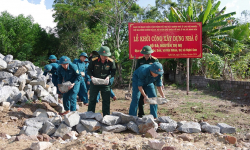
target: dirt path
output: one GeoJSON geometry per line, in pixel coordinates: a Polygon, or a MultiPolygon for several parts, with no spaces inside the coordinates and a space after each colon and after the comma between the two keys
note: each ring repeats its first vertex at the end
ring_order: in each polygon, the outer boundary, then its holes
{"type": "MultiPolygon", "coordinates": [[[[248,95],[243,91],[235,93],[229,92],[222,92],[212,91],[208,89],[206,90],[199,90],[193,89],[187,96],[185,90],[179,87],[173,86],[167,86],[164,91],[166,96],[170,101],[169,103],[158,106],[158,116],[169,116],[176,121],[205,121],[213,125],[223,122],[228,124],[237,128],[237,133],[231,135],[240,139],[244,139],[246,133],[250,132],[250,123],[249,118],[250,108],[247,104],[248,100],[248,95]]],[[[5,110],[0,113],[0,133],[5,133],[14,136],[18,134],[25,120],[30,117],[37,108],[47,108],[39,102],[36,104],[28,104],[20,108],[15,108],[11,111],[7,111],[5,110]],[[16,121],[10,119],[10,116],[15,116],[19,119],[16,121]]],[[[126,90],[114,89],[114,92],[119,100],[111,101],[111,112],[117,111],[128,114],[130,103],[128,100],[124,100],[126,90]]],[[[195,137],[210,137],[191,144],[195,147],[206,148],[206,142],[209,140],[220,148],[227,147],[235,148],[235,145],[230,145],[220,142],[210,134],[203,133],[191,135],[195,137]]],[[[31,141],[21,142],[12,142],[0,138],[0,149],[26,149],[30,147],[31,141]]],[[[83,145],[83,140],[77,140],[67,144],[55,143],[52,149],[77,149],[83,145]]],[[[140,136],[142,135],[134,135],[138,143],[131,141],[134,145],[142,144],[145,139],[140,136]]],[[[114,134],[118,139],[122,139],[131,133],[130,132],[126,133],[114,134]]],[[[96,112],[101,112],[102,103],[100,101],[96,107],[96,112]]],[[[177,147],[179,142],[175,138],[170,136],[172,139],[173,145],[177,147]]],[[[80,112],[87,112],[87,106],[80,107],[80,112]]],[[[145,110],[146,114],[149,114],[149,105],[145,105],[145,110]]],[[[161,136],[167,136],[162,131],[161,136]]],[[[93,140],[93,135],[88,138],[93,140]]],[[[84,138],[86,143],[87,140],[85,136],[84,138]]],[[[101,143],[104,142],[102,137],[101,143]]],[[[181,133],[176,133],[176,136],[181,133]]],[[[192,149],[192,145],[191,147],[188,149],[192,149]]]]}

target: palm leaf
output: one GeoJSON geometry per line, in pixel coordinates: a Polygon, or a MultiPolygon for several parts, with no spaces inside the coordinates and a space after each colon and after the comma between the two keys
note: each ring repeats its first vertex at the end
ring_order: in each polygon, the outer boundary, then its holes
{"type": "Polygon", "coordinates": [[[227,24],[227,22],[218,22],[214,23],[211,23],[206,25],[202,28],[202,32],[206,32],[212,30],[216,27],[221,26],[223,26],[227,24]]]}
{"type": "Polygon", "coordinates": [[[215,6],[211,9],[210,15],[213,16],[218,8],[219,8],[221,2],[219,1],[218,1],[215,6]]]}
{"type": "Polygon", "coordinates": [[[202,23],[204,24],[206,22],[207,18],[209,15],[210,11],[212,7],[212,5],[211,0],[208,0],[207,7],[204,14],[202,23]]]}
{"type": "MultiPolygon", "coordinates": [[[[193,18],[193,13],[192,0],[191,0],[189,5],[187,9],[187,14],[191,17],[189,18],[193,18]]],[[[185,14],[185,16],[186,16],[186,15],[185,14]]]]}
{"type": "Polygon", "coordinates": [[[226,8],[225,6],[216,16],[216,17],[222,14],[223,13],[225,13],[223,12],[227,9],[226,8]]]}
{"type": "Polygon", "coordinates": [[[175,8],[171,7],[171,10],[173,13],[174,14],[177,16],[178,22],[183,22],[182,17],[180,16],[175,8]]]}
{"type": "Polygon", "coordinates": [[[221,32],[225,32],[233,29],[237,27],[238,26],[230,26],[226,27],[220,29],[221,32]]]}
{"type": "Polygon", "coordinates": [[[209,21],[211,23],[223,20],[227,18],[231,17],[231,16],[236,14],[236,12],[232,12],[227,14],[226,14],[219,16],[218,16],[214,18],[209,21]]]}
{"type": "Polygon", "coordinates": [[[234,29],[233,33],[233,37],[238,40],[240,41],[244,39],[244,37],[247,37],[248,39],[249,35],[249,24],[243,24],[245,25],[241,25],[234,29]]]}
{"type": "Polygon", "coordinates": [[[202,48],[206,48],[211,49],[211,47],[205,44],[202,44],[202,48]]]}

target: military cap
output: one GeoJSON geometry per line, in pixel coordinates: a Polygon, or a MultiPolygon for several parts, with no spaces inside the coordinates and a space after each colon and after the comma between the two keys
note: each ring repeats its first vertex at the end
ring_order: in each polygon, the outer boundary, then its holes
{"type": "Polygon", "coordinates": [[[52,67],[52,65],[48,64],[46,66],[45,64],[44,71],[44,72],[48,72],[51,71],[52,67]]]}
{"type": "Polygon", "coordinates": [[[147,45],[143,47],[141,51],[141,54],[150,54],[154,52],[150,46],[147,45]]]}
{"type": "Polygon", "coordinates": [[[150,72],[151,70],[152,72],[157,74],[162,75],[164,72],[162,64],[158,62],[154,62],[149,68],[150,68],[150,72]]]}
{"type": "Polygon", "coordinates": [[[71,63],[71,59],[70,58],[66,56],[62,56],[59,61],[59,64],[64,64],[71,63]]]}
{"type": "Polygon", "coordinates": [[[87,53],[83,52],[84,53],[81,53],[79,57],[82,56],[84,56],[88,58],[88,57],[87,53]]]}
{"type": "Polygon", "coordinates": [[[106,46],[102,46],[99,51],[98,50],[99,55],[106,56],[111,56],[110,49],[106,46]]]}
{"type": "Polygon", "coordinates": [[[53,59],[57,59],[58,58],[54,55],[50,55],[49,58],[49,60],[53,59]]]}

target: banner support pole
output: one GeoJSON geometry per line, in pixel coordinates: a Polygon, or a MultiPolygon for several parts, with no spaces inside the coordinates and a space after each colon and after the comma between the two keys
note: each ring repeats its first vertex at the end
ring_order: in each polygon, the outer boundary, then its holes
{"type": "Polygon", "coordinates": [[[189,93],[189,58],[187,58],[187,75],[186,79],[187,91],[187,96],[189,93]]]}

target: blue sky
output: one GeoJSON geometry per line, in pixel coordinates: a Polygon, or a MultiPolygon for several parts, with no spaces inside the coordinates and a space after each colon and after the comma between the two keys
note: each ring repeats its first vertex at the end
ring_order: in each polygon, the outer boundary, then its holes
{"type": "MultiPolygon", "coordinates": [[[[0,0],[0,12],[5,11],[7,11],[13,15],[16,16],[20,14],[24,14],[25,16],[32,15],[34,19],[34,22],[36,22],[40,24],[43,28],[50,27],[54,28],[57,24],[52,21],[54,20],[52,16],[53,12],[53,7],[52,9],[53,1],[55,0],[0,0]]],[[[234,17],[240,18],[241,16],[241,12],[244,10],[250,10],[250,0],[221,0],[221,2],[220,9],[221,9],[225,6],[227,7],[226,12],[226,13],[236,11],[236,15],[234,17]]],[[[142,7],[148,7],[149,5],[154,6],[155,4],[155,0],[139,0],[137,3],[142,7]]]]}

